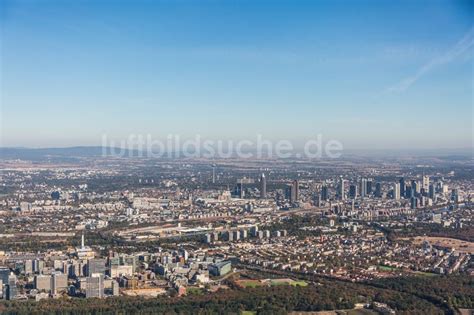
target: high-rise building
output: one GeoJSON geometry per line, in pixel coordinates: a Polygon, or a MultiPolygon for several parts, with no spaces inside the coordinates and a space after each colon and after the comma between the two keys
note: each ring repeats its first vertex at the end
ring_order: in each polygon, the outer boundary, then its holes
{"type": "Polygon", "coordinates": [[[230,242],[234,241],[234,233],[233,235],[232,231],[227,231],[227,240],[230,242]]]}
{"type": "Polygon", "coordinates": [[[360,193],[361,197],[363,198],[367,196],[367,179],[363,178],[362,178],[360,186],[361,186],[360,193]]]}
{"type": "Polygon", "coordinates": [[[216,181],[216,176],[215,171],[216,165],[212,165],[212,183],[214,184],[216,181]]]}
{"type": "Polygon", "coordinates": [[[426,206],[427,200],[428,199],[424,196],[421,196],[419,199],[419,205],[422,207],[426,206]]]}
{"type": "Polygon", "coordinates": [[[112,295],[115,296],[119,296],[120,292],[119,291],[119,283],[117,281],[113,280],[112,283],[112,295]]]}
{"type": "Polygon", "coordinates": [[[291,184],[287,184],[285,188],[285,198],[286,200],[290,200],[291,201],[292,192],[292,188],[293,188],[291,184]]]}
{"type": "Polygon", "coordinates": [[[25,260],[24,264],[25,268],[24,271],[26,276],[27,275],[32,274],[33,272],[33,260],[25,260]]]}
{"type": "Polygon", "coordinates": [[[433,201],[435,198],[435,186],[434,184],[430,184],[429,187],[429,199],[430,197],[433,201]]]}
{"type": "Polygon", "coordinates": [[[299,184],[298,180],[294,180],[292,184],[292,202],[297,202],[299,199],[299,184]]]}
{"type": "Polygon", "coordinates": [[[260,179],[260,198],[262,199],[266,199],[267,189],[266,182],[266,178],[264,173],[262,173],[260,179]]]}
{"type": "Polygon", "coordinates": [[[377,182],[375,186],[375,197],[380,198],[382,197],[382,193],[381,184],[380,182],[377,182]]]}
{"type": "Polygon", "coordinates": [[[321,199],[325,201],[329,199],[329,192],[328,187],[327,185],[323,185],[321,188],[321,199]]]}
{"type": "Polygon", "coordinates": [[[411,205],[411,209],[416,209],[418,205],[418,200],[417,198],[413,196],[414,197],[411,197],[410,201],[411,205]]]}
{"type": "Polygon", "coordinates": [[[33,262],[33,272],[36,273],[41,273],[44,267],[44,261],[42,260],[35,259],[33,262]]]}
{"type": "Polygon", "coordinates": [[[185,261],[188,261],[189,257],[189,252],[185,249],[183,248],[179,248],[178,251],[178,255],[181,257],[183,257],[185,261]]]}
{"type": "Polygon", "coordinates": [[[393,193],[393,197],[395,200],[399,200],[400,198],[400,183],[396,183],[394,186],[393,193]]]}
{"type": "Polygon", "coordinates": [[[138,256],[134,255],[121,255],[120,258],[120,264],[123,265],[128,265],[132,266],[134,272],[135,271],[136,271],[139,266],[138,263],[138,256]]]}
{"type": "Polygon", "coordinates": [[[345,200],[345,180],[342,178],[341,177],[338,189],[338,195],[341,200],[345,200]]]}
{"type": "Polygon", "coordinates": [[[408,200],[409,199],[415,196],[416,195],[415,193],[415,189],[411,186],[406,186],[406,191],[404,192],[406,192],[405,196],[408,200]]]}
{"type": "Polygon", "coordinates": [[[258,234],[258,226],[252,226],[250,229],[250,234],[254,237],[256,237],[258,234]]]}
{"type": "Polygon", "coordinates": [[[8,279],[10,275],[11,272],[9,268],[7,267],[0,267],[0,280],[2,280],[3,284],[7,284],[8,283],[8,279]]]}
{"type": "Polygon", "coordinates": [[[411,186],[414,191],[416,197],[419,193],[420,193],[421,189],[419,182],[415,180],[412,180],[411,185],[411,186]]]}
{"type": "Polygon", "coordinates": [[[349,194],[350,198],[354,199],[357,198],[358,194],[358,186],[353,184],[351,184],[349,190],[349,194]]]}
{"type": "Polygon", "coordinates": [[[404,197],[406,196],[406,186],[404,178],[403,177],[399,179],[400,187],[400,195],[404,197]]]}
{"type": "Polygon", "coordinates": [[[322,203],[322,199],[320,194],[315,194],[313,198],[313,202],[315,206],[320,207],[321,207],[322,203]]]}
{"type": "Polygon", "coordinates": [[[93,274],[105,274],[106,268],[106,263],[107,263],[106,259],[102,259],[94,258],[93,259],[89,259],[87,262],[87,275],[90,276],[93,274]]]}
{"type": "Polygon", "coordinates": [[[9,275],[8,280],[6,287],[6,299],[8,300],[12,300],[16,298],[17,294],[17,285],[16,287],[17,278],[14,274],[10,274],[12,275],[9,275]]]}
{"type": "Polygon", "coordinates": [[[459,200],[459,194],[458,189],[452,189],[451,194],[451,198],[450,196],[451,201],[456,202],[460,201],[459,200]]]}
{"type": "Polygon", "coordinates": [[[237,241],[240,240],[240,232],[241,231],[237,230],[232,232],[233,236],[233,240],[237,241]]]}
{"type": "Polygon", "coordinates": [[[101,298],[104,297],[104,276],[101,274],[94,274],[91,276],[86,278],[86,298],[90,298],[95,297],[101,298]]]}
{"type": "Polygon", "coordinates": [[[292,183],[287,185],[285,192],[285,197],[291,202],[289,203],[294,203],[298,201],[299,199],[299,185],[298,180],[294,180],[292,183]]]}
{"type": "Polygon", "coordinates": [[[48,292],[51,290],[51,286],[52,280],[51,282],[51,277],[46,275],[36,275],[34,278],[34,288],[39,291],[44,291],[48,292]]]}
{"type": "Polygon", "coordinates": [[[241,181],[237,183],[236,189],[236,193],[239,197],[243,199],[245,196],[245,192],[244,183],[241,181]]]}
{"type": "Polygon", "coordinates": [[[428,175],[424,175],[423,178],[423,188],[426,190],[424,191],[428,191],[430,183],[430,179],[428,175]]]}
{"type": "Polygon", "coordinates": [[[51,294],[54,295],[67,290],[68,285],[68,281],[67,275],[64,274],[59,272],[54,272],[51,276],[51,294]]]}
{"type": "Polygon", "coordinates": [[[366,194],[369,195],[372,193],[373,189],[373,181],[370,179],[367,180],[367,185],[366,194]]]}

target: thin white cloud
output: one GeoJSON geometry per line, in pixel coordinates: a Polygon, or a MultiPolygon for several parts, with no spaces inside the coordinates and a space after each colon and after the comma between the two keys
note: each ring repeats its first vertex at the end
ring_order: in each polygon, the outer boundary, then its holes
{"type": "Polygon", "coordinates": [[[458,41],[455,45],[444,54],[440,56],[436,57],[418,69],[416,73],[411,76],[405,78],[396,84],[386,89],[386,93],[402,92],[406,90],[411,87],[414,83],[431,70],[436,67],[445,64],[452,62],[474,46],[474,26],[464,35],[462,39],[458,41]]]}

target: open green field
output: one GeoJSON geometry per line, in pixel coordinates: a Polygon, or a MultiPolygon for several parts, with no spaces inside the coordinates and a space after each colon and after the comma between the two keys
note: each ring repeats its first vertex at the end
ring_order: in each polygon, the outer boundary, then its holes
{"type": "Polygon", "coordinates": [[[387,266],[383,265],[380,265],[378,266],[379,270],[384,271],[385,271],[389,272],[398,270],[398,268],[394,267],[387,266]]]}
{"type": "Polygon", "coordinates": [[[257,280],[239,280],[235,282],[240,286],[246,288],[253,288],[264,285],[261,281],[257,280]]]}
{"type": "Polygon", "coordinates": [[[300,286],[304,287],[308,285],[308,283],[304,281],[296,281],[292,280],[288,281],[284,280],[282,281],[276,280],[272,280],[270,283],[270,285],[274,286],[279,285],[287,285],[296,286],[300,286]]]}
{"type": "Polygon", "coordinates": [[[294,281],[290,284],[294,286],[300,286],[304,287],[308,285],[308,283],[304,281],[294,281]]]}
{"type": "Polygon", "coordinates": [[[419,272],[415,272],[415,275],[419,276],[428,277],[434,277],[438,276],[438,274],[429,272],[425,272],[417,271],[419,272]]]}
{"type": "Polygon", "coordinates": [[[266,285],[274,286],[287,285],[296,286],[300,286],[304,287],[308,285],[308,283],[304,281],[297,281],[289,279],[273,279],[268,281],[252,280],[240,280],[236,281],[237,284],[242,287],[247,288],[253,288],[266,285]]]}

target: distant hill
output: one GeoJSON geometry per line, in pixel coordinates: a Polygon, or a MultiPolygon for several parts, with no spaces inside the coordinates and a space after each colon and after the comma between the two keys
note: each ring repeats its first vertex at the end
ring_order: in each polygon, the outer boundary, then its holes
{"type": "MultiPolygon", "coordinates": [[[[102,157],[105,151],[108,156],[112,152],[121,152],[119,148],[105,148],[98,146],[79,146],[77,147],[55,148],[8,148],[6,147],[0,148],[0,159],[8,160],[15,159],[28,160],[35,161],[55,159],[74,159],[88,157],[102,157]]],[[[137,156],[137,151],[123,150],[123,156],[137,156]]]]}
{"type": "Polygon", "coordinates": [[[371,149],[344,149],[344,154],[349,155],[354,155],[374,157],[385,157],[387,156],[400,158],[401,157],[411,157],[415,158],[424,157],[433,157],[450,160],[450,159],[461,160],[468,160],[474,158],[474,148],[452,148],[448,149],[444,148],[438,149],[371,149]]]}
{"type": "MultiPolygon", "coordinates": [[[[81,158],[100,157],[104,156],[129,157],[147,157],[146,151],[141,153],[137,150],[119,149],[121,148],[94,146],[74,146],[76,147],[48,148],[0,147],[0,160],[13,160],[17,159],[31,161],[74,161],[81,158]]],[[[463,149],[434,149],[390,150],[379,150],[345,149],[343,152],[343,157],[348,159],[367,158],[380,158],[403,159],[411,158],[414,159],[430,159],[435,158],[439,160],[450,161],[469,161],[474,159],[473,150],[468,147],[463,149]]]]}

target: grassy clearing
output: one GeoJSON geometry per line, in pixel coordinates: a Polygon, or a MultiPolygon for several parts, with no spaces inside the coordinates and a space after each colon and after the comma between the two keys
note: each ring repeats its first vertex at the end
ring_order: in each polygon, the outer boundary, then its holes
{"type": "Polygon", "coordinates": [[[237,284],[242,287],[247,288],[253,288],[264,285],[263,283],[258,280],[240,280],[236,282],[238,283],[237,284]]]}
{"type": "Polygon", "coordinates": [[[419,271],[415,273],[415,275],[425,277],[435,277],[439,274],[428,272],[423,272],[419,271]]]}
{"type": "Polygon", "coordinates": [[[378,266],[379,270],[384,271],[390,272],[398,270],[398,268],[394,267],[387,266],[383,265],[380,265],[378,266]]]}
{"type": "Polygon", "coordinates": [[[300,286],[304,287],[308,285],[308,283],[304,281],[297,281],[289,279],[274,279],[269,281],[251,280],[238,280],[237,283],[240,286],[244,288],[253,288],[266,285],[274,286],[287,285],[296,286],[300,286]]]}

